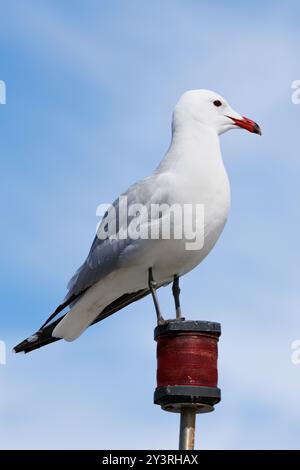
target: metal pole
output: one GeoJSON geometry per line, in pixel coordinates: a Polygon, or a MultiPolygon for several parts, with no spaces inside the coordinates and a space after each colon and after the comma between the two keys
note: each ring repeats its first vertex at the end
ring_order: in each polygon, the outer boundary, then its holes
{"type": "Polygon", "coordinates": [[[182,407],[180,415],[180,425],[179,446],[179,450],[193,450],[194,448],[195,431],[196,417],[196,412],[195,408],[191,407],[182,407]]]}

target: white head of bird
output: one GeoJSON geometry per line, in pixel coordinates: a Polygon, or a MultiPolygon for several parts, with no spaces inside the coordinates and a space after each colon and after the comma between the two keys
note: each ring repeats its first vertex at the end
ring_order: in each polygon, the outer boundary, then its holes
{"type": "Polygon", "coordinates": [[[191,90],[184,93],[179,100],[174,110],[173,123],[175,127],[194,122],[201,127],[205,127],[215,132],[219,135],[231,129],[241,128],[253,133],[261,135],[261,130],[257,123],[235,111],[223,97],[213,91],[201,89],[199,90],[191,90]]]}

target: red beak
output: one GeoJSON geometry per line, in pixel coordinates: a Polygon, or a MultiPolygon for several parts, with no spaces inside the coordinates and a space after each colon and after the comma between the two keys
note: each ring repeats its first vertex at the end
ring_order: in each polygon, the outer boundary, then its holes
{"type": "Polygon", "coordinates": [[[238,119],[230,116],[226,116],[228,117],[238,126],[247,130],[252,133],[262,135],[261,129],[260,129],[259,125],[252,120],[247,118],[243,116],[242,119],[238,119]]]}

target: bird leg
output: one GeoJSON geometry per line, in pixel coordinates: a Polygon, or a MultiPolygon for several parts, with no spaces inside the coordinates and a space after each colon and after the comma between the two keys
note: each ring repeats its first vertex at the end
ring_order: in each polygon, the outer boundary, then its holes
{"type": "Polygon", "coordinates": [[[179,277],[178,275],[174,275],[174,279],[172,287],[172,291],[175,303],[176,315],[176,320],[182,320],[181,312],[180,299],[180,293],[181,291],[179,285],[179,277]]]}
{"type": "Polygon", "coordinates": [[[150,267],[149,270],[148,284],[151,292],[156,312],[158,326],[159,325],[166,323],[161,313],[157,294],[156,290],[157,284],[154,280],[153,277],[152,267],[150,267]]]}

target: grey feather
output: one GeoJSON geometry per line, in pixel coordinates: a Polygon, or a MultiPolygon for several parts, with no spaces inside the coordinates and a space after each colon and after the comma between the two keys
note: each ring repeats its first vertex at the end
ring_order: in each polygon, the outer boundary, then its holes
{"type": "MultiPolygon", "coordinates": [[[[122,239],[118,238],[120,230],[125,230],[124,221],[120,223],[119,214],[119,203],[120,197],[110,207],[103,217],[99,227],[98,232],[105,229],[106,226],[113,226],[115,223],[116,232],[109,234],[117,237],[115,238],[100,239],[96,234],[89,253],[85,261],[76,272],[68,284],[68,293],[65,299],[66,300],[84,291],[118,268],[121,260],[124,261],[125,253],[127,254],[130,250],[134,251],[135,245],[138,245],[139,241],[128,238],[122,239]]],[[[167,184],[158,184],[157,179],[165,179],[169,182],[169,178],[164,178],[164,174],[155,174],[144,179],[133,185],[124,193],[120,196],[126,196],[128,205],[137,204],[143,204],[148,210],[151,204],[163,204],[169,202],[171,191],[167,184]]],[[[128,216],[126,222],[128,227],[135,217],[133,216],[128,216]]]]}

